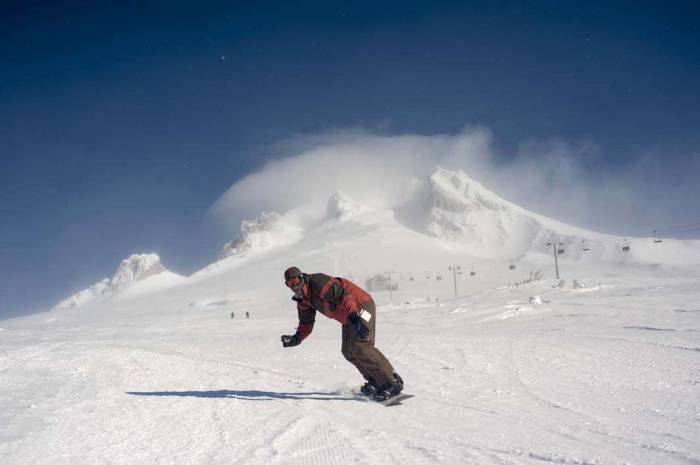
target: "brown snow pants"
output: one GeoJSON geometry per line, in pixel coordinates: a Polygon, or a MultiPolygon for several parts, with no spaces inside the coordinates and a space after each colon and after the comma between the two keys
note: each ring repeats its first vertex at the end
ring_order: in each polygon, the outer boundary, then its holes
{"type": "Polygon", "coordinates": [[[393,377],[394,369],[390,363],[386,358],[375,346],[376,324],[376,309],[374,301],[371,299],[359,306],[373,316],[367,324],[370,331],[370,340],[365,342],[359,341],[354,329],[348,324],[342,325],[342,353],[345,358],[356,367],[365,379],[373,378],[377,385],[381,386],[389,382],[393,377]]]}

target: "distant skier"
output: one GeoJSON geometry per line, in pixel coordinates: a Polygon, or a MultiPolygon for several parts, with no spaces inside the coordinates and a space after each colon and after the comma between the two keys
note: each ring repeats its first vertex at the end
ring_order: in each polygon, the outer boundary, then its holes
{"type": "Polygon", "coordinates": [[[342,353],[346,359],[356,367],[367,381],[359,391],[377,401],[384,401],[401,393],[403,386],[403,381],[383,354],[375,346],[376,310],[375,303],[369,294],[349,280],[320,273],[310,274],[302,273],[297,267],[291,267],[284,272],[285,283],[294,293],[292,300],[297,302],[299,324],[295,334],[280,336],[284,348],[298,345],[312,332],[317,311],[332,319],[339,321],[342,325],[342,353]]]}

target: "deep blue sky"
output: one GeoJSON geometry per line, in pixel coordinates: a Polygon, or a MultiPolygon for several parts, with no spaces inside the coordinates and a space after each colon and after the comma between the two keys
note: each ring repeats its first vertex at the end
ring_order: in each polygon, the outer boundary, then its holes
{"type": "Polygon", "coordinates": [[[0,317],[41,309],[113,272],[119,261],[133,252],[157,251],[170,269],[186,274],[212,261],[233,232],[221,230],[206,217],[207,208],[237,179],[263,165],[269,145],[294,135],[358,125],[390,132],[453,133],[468,123],[485,125],[493,131],[499,151],[507,158],[523,140],[553,137],[571,141],[590,140],[601,148],[600,170],[615,171],[648,150],[667,154],[668,163],[681,169],[700,145],[700,35],[694,2],[361,2],[181,2],[76,2],[3,2],[0,20],[0,317]]]}

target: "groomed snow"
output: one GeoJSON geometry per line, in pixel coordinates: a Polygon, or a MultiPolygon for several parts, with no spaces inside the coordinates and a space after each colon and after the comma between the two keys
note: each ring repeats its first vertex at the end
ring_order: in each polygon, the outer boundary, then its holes
{"type": "Polygon", "coordinates": [[[388,303],[386,293],[376,294],[380,302],[378,344],[405,379],[407,391],[417,396],[399,407],[386,408],[354,400],[349,391],[362,381],[339,353],[340,327],[320,317],[313,335],[298,348],[282,349],[278,336],[294,329],[295,312],[291,306],[261,304],[242,298],[231,298],[222,306],[189,307],[186,303],[155,311],[145,301],[129,312],[86,320],[77,315],[58,317],[49,324],[38,318],[7,321],[1,337],[0,453],[7,464],[143,463],[206,464],[460,463],[685,464],[700,461],[700,311],[697,278],[606,278],[603,283],[589,282],[585,291],[553,287],[554,281],[484,291],[466,299],[418,299],[409,303],[388,303]],[[528,303],[533,294],[542,297],[542,305],[528,303]],[[252,319],[243,319],[244,308],[252,312],[252,319]]]}
{"type": "Polygon", "coordinates": [[[312,226],[284,214],[277,233],[290,241],[270,248],[263,240],[242,256],[232,255],[186,279],[165,271],[134,282],[110,298],[3,322],[0,334],[0,456],[2,464],[335,464],[700,464],[700,249],[697,242],[633,240],[631,252],[623,254],[609,237],[574,230],[559,263],[563,281],[555,280],[551,252],[540,245],[528,251],[482,245],[476,253],[473,244],[429,236],[405,224],[392,212],[353,207],[353,215],[312,226]],[[340,353],[340,325],[319,315],[313,334],[299,347],[283,349],[278,336],[295,331],[296,311],[281,274],[289,266],[363,280],[391,269],[398,291],[373,293],[378,305],[378,345],[406,381],[406,391],[417,396],[400,406],[387,408],[355,399],[350,392],[364,381],[340,353]],[[579,240],[598,241],[599,249],[582,253],[579,240]],[[451,265],[460,265],[463,272],[455,275],[459,297],[455,298],[451,265]]]}

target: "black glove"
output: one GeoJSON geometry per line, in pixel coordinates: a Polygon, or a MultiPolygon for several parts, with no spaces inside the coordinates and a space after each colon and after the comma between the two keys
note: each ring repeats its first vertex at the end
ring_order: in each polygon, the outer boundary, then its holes
{"type": "Polygon", "coordinates": [[[281,336],[281,340],[283,347],[292,347],[300,344],[301,342],[300,338],[295,334],[293,335],[285,335],[281,336]]]}
{"type": "Polygon", "coordinates": [[[351,313],[348,317],[348,321],[355,331],[360,341],[365,341],[365,342],[370,340],[370,330],[365,324],[364,320],[356,313],[351,313]]]}

